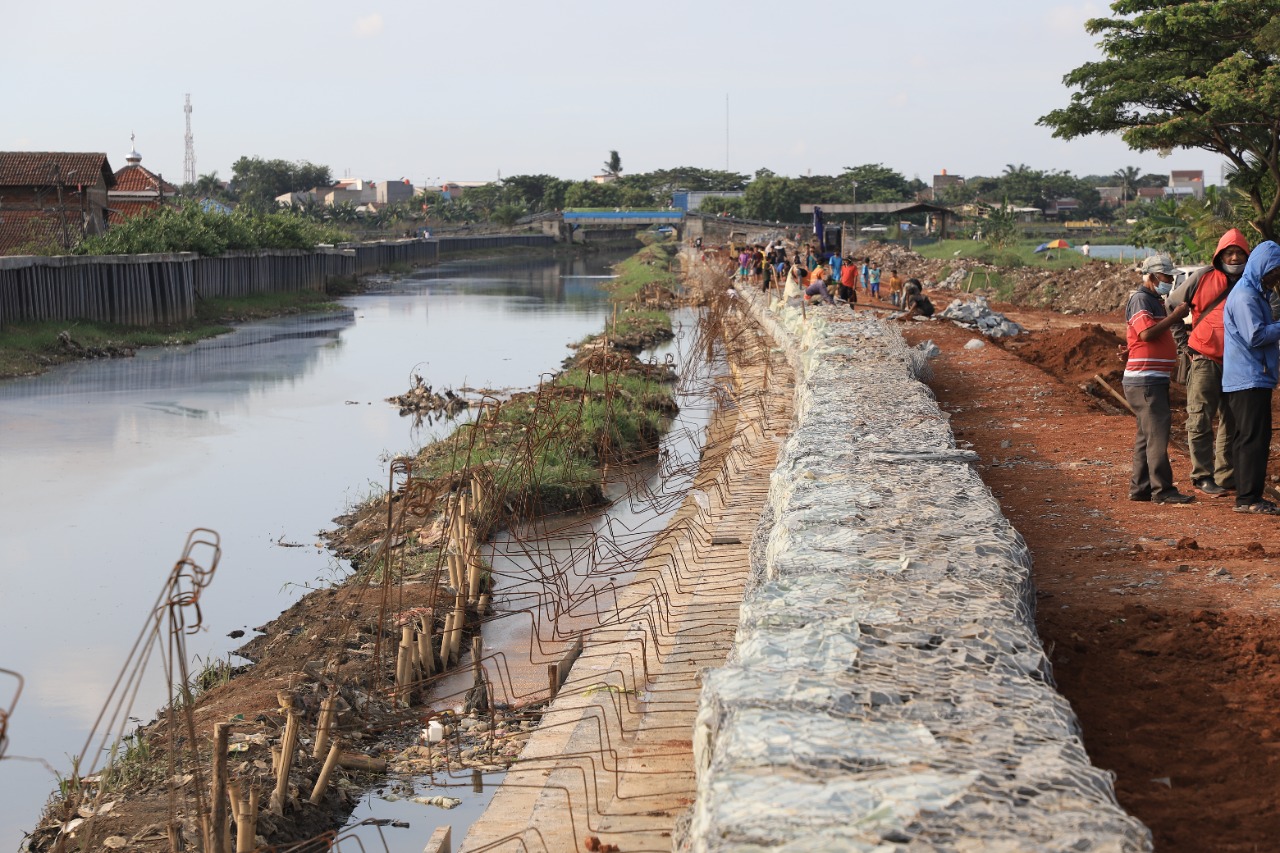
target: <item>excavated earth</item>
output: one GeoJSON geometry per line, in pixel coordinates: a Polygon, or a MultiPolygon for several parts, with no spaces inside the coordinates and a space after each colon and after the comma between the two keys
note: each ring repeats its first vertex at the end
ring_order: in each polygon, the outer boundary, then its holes
{"type": "MultiPolygon", "coordinates": [[[[965,350],[980,335],[943,320],[913,321],[903,329],[910,343],[932,340],[942,351],[932,363],[934,393],[951,419],[957,442],[980,454],[979,471],[1034,553],[1039,626],[1060,687],[1082,720],[1086,746],[1095,764],[1116,773],[1119,802],[1152,828],[1157,851],[1248,851],[1277,849],[1280,820],[1274,801],[1280,775],[1280,538],[1276,519],[1235,514],[1232,500],[1200,497],[1192,506],[1166,507],[1126,500],[1135,420],[1114,401],[1084,391],[1096,374],[1118,389],[1122,313],[1069,316],[1054,311],[992,305],[1029,330],[1028,335],[965,350]]],[[[1180,488],[1190,490],[1183,419],[1175,417],[1172,463],[1180,488]]],[[[941,290],[929,294],[941,308],[953,295],[941,290]]],[[[1280,473],[1274,455],[1269,475],[1280,473]]],[[[1184,399],[1175,385],[1175,404],[1184,399]]]]}

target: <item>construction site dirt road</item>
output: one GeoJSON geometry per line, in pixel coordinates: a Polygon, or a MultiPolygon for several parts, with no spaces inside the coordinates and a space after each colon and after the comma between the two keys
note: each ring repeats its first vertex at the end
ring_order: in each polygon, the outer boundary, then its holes
{"type": "MultiPolygon", "coordinates": [[[[1060,688],[1081,718],[1086,746],[1094,764],[1115,772],[1120,803],[1151,828],[1157,851],[1248,851],[1276,849],[1280,825],[1273,794],[1280,786],[1280,635],[1280,531],[1274,518],[1236,514],[1231,499],[1199,498],[1187,507],[1130,502],[1127,493],[1134,418],[1081,389],[1094,374],[1115,379],[1121,366],[1115,348],[1123,332],[1122,315],[1074,316],[994,305],[1030,333],[996,343],[944,320],[908,323],[903,331],[911,344],[931,339],[942,351],[932,362],[934,394],[951,419],[957,443],[978,452],[980,473],[1034,553],[1039,628],[1060,688]],[[965,349],[976,338],[984,345],[965,349]]],[[[1180,488],[1190,491],[1184,433],[1176,414],[1171,458],[1180,488]]]]}

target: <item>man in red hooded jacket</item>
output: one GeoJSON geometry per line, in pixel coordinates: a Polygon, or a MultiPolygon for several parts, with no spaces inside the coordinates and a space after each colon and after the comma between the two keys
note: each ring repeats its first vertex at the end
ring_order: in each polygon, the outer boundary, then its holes
{"type": "MultiPolygon", "coordinates": [[[[1243,233],[1233,228],[1224,233],[1218,244],[1211,266],[1192,274],[1189,284],[1194,289],[1190,298],[1191,326],[1186,342],[1191,354],[1191,367],[1187,382],[1187,435],[1192,464],[1191,479],[1194,488],[1207,496],[1224,497],[1234,486],[1234,472],[1230,449],[1236,432],[1234,419],[1222,396],[1222,381],[1224,342],[1223,307],[1226,295],[1242,275],[1250,251],[1248,241],[1243,233]],[[1216,441],[1212,424],[1216,415],[1219,420],[1216,441]]],[[[1171,304],[1177,301],[1175,294],[1171,304]]]]}

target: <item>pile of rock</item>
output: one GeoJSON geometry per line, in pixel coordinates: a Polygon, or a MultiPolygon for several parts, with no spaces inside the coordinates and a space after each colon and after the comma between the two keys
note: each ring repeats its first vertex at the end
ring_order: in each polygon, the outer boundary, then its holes
{"type": "Polygon", "coordinates": [[[976,329],[987,337],[996,338],[1015,336],[1024,331],[1020,325],[1007,319],[1004,315],[991,309],[986,298],[980,295],[971,300],[955,299],[941,312],[940,316],[962,326],[976,329]]]}

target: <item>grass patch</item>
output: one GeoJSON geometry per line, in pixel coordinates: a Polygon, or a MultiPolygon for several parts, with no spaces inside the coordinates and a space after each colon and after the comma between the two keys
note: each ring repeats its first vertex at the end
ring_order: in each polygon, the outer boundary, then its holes
{"type": "Polygon", "coordinates": [[[638,459],[655,451],[675,409],[667,373],[643,366],[629,351],[637,350],[636,341],[670,336],[670,318],[660,306],[670,304],[680,283],[675,245],[648,246],[616,267],[620,277],[607,285],[617,313],[606,332],[581,341],[572,364],[536,392],[516,395],[497,409],[484,410],[474,422],[459,426],[450,436],[423,449],[417,457],[415,477],[440,481],[468,468],[487,469],[504,504],[517,514],[554,512],[586,508],[602,502],[602,466],[638,459]]]}
{"type": "Polygon", "coordinates": [[[968,240],[941,240],[930,244],[917,246],[916,251],[923,257],[935,259],[948,259],[957,258],[1011,268],[1023,266],[1054,270],[1077,268],[1089,263],[1090,259],[1085,257],[1073,248],[1052,251],[1052,259],[1046,258],[1047,252],[1035,253],[1034,248],[1045,241],[1024,240],[1007,247],[997,250],[980,241],[968,240]]]}

